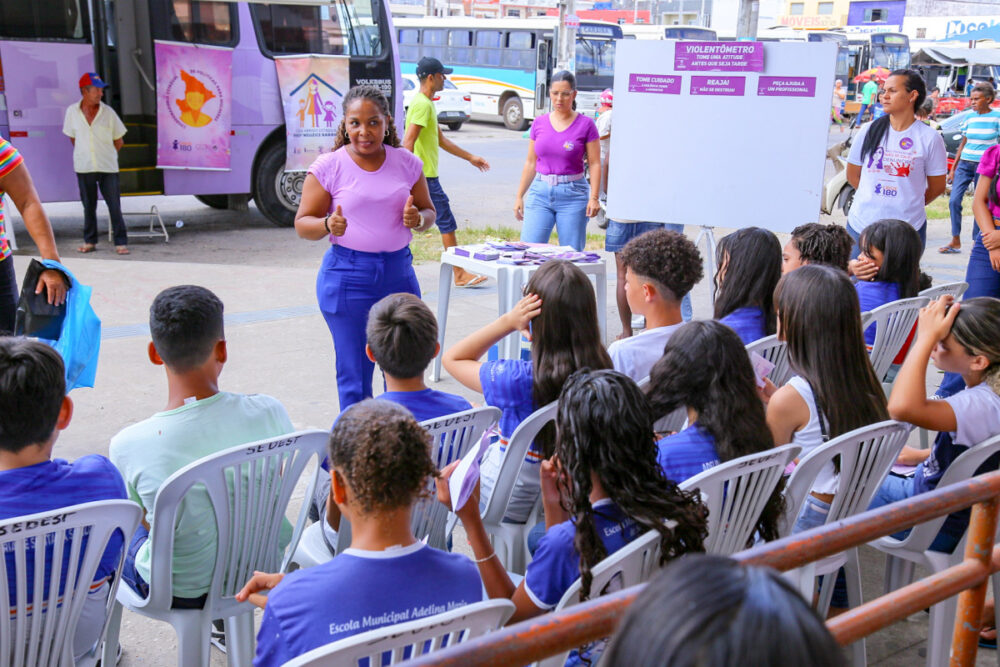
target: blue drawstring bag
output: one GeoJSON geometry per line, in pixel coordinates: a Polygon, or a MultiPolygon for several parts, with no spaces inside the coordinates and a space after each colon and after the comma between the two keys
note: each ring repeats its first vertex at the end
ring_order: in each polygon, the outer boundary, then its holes
{"type": "Polygon", "coordinates": [[[61,263],[51,260],[43,260],[44,267],[60,271],[70,280],[70,287],[67,293],[65,317],[57,340],[41,339],[53,346],[62,356],[65,366],[66,392],[78,387],[93,387],[98,363],[101,335],[101,323],[90,304],[92,288],[78,282],[74,275],[61,263]]]}

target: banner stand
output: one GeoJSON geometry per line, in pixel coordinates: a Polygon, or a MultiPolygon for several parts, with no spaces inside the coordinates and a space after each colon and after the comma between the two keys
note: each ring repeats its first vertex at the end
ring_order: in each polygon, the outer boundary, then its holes
{"type": "Polygon", "coordinates": [[[714,235],[714,227],[710,226],[702,225],[699,233],[695,241],[695,246],[699,248],[704,237],[706,245],[707,264],[708,274],[710,288],[710,301],[714,308],[716,293],[715,275],[716,273],[716,241],[714,235]]]}

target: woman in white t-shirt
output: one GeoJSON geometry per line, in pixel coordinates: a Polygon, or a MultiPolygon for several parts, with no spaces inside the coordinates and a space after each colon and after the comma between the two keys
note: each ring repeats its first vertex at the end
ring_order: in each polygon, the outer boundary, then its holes
{"type": "Polygon", "coordinates": [[[926,97],[926,87],[920,74],[912,70],[902,69],[893,72],[886,82],[881,102],[886,114],[862,128],[852,145],[848,159],[847,178],[856,191],[848,219],[847,230],[855,241],[852,251],[852,259],[859,255],[858,238],[867,225],[882,219],[900,219],[910,224],[919,232],[922,243],[926,245],[926,217],[925,206],[945,191],[947,168],[945,145],[939,133],[917,120],[915,113],[926,97]]]}

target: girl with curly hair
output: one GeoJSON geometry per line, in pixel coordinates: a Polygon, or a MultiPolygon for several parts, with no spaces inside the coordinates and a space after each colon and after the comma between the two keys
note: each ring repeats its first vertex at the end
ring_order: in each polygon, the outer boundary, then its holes
{"type": "Polygon", "coordinates": [[[320,268],[316,286],[319,305],[334,340],[339,403],[341,411],[371,395],[374,364],[365,354],[365,329],[369,311],[374,303],[391,293],[408,292],[420,297],[420,288],[413,269],[409,246],[413,230],[424,231],[434,223],[435,213],[420,160],[400,146],[387,99],[376,87],[360,86],[350,89],[343,100],[343,117],[337,133],[333,152],[319,156],[309,168],[295,220],[297,235],[310,240],[326,240],[331,243],[320,268]]]}
{"type": "MultiPolygon", "coordinates": [[[[560,395],[556,423],[555,454],[541,466],[542,496],[547,529],[521,583],[516,587],[497,558],[481,520],[474,497],[458,510],[490,598],[511,598],[517,607],[511,623],[538,615],[553,608],[578,577],[581,581],[581,600],[598,596],[606,591],[591,591],[592,567],[645,532],[655,530],[660,534],[661,564],[686,552],[702,551],[706,530],[706,511],[696,492],[685,492],[665,478],[659,466],[649,403],[634,381],[616,371],[583,369],[570,375],[560,395]]],[[[438,479],[438,499],[451,507],[447,480],[455,466],[448,466],[438,479]]]]}
{"type": "Polygon", "coordinates": [[[331,494],[342,514],[350,520],[352,531],[351,547],[326,563],[287,575],[257,573],[235,598],[265,607],[259,633],[255,665],[278,666],[314,648],[364,631],[432,615],[482,600],[482,584],[476,568],[466,556],[434,549],[415,539],[410,527],[413,504],[427,492],[428,479],[438,474],[430,455],[431,437],[405,408],[389,401],[365,400],[342,413],[331,433],[328,455],[332,465],[331,494]],[[267,598],[260,594],[266,589],[274,589],[267,598]]]}

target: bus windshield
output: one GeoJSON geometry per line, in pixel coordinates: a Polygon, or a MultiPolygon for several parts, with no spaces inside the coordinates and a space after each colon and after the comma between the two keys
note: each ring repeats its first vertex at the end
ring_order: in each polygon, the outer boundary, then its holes
{"type": "Polygon", "coordinates": [[[884,67],[890,70],[910,67],[910,53],[907,35],[897,34],[872,34],[871,38],[871,60],[870,67],[884,67]]]}
{"type": "Polygon", "coordinates": [[[664,29],[664,34],[666,39],[694,40],[707,41],[717,41],[717,34],[715,30],[699,27],[691,27],[669,26],[664,29]]]}
{"type": "Polygon", "coordinates": [[[577,75],[589,76],[614,77],[615,46],[614,41],[583,38],[577,38],[577,44],[575,66],[577,75]]]}
{"type": "Polygon", "coordinates": [[[284,55],[309,53],[331,55],[376,56],[382,54],[382,43],[379,27],[374,19],[372,0],[341,0],[328,5],[316,6],[251,4],[252,13],[259,29],[263,50],[269,55],[284,55]]]}

